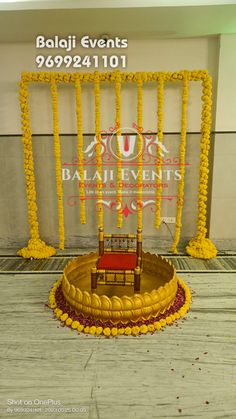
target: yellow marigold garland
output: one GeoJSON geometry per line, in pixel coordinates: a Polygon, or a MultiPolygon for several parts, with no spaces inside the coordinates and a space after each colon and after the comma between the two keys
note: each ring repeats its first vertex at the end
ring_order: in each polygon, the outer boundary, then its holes
{"type": "Polygon", "coordinates": [[[100,116],[100,80],[99,73],[95,71],[94,80],[94,85],[95,107],[95,133],[98,143],[96,146],[96,159],[97,169],[99,176],[101,180],[97,179],[96,186],[97,184],[98,206],[98,227],[102,227],[103,225],[103,216],[102,195],[102,169],[101,146],[101,139],[100,116]]]}
{"type": "Polygon", "coordinates": [[[85,198],[84,179],[84,175],[83,152],[83,137],[82,116],[82,112],[81,89],[81,83],[79,79],[77,79],[75,83],[76,91],[76,105],[77,127],[77,144],[78,164],[78,168],[80,180],[79,183],[80,205],[80,220],[81,224],[85,224],[86,222],[86,205],[85,198]]]}
{"type": "Polygon", "coordinates": [[[182,111],[181,130],[181,134],[179,152],[180,174],[180,179],[178,185],[178,194],[176,210],[176,220],[174,240],[172,246],[172,251],[176,254],[178,253],[177,246],[179,242],[182,224],[182,213],[184,197],[184,187],[185,165],[186,143],[187,121],[187,114],[188,92],[188,73],[184,71],[183,78],[182,103],[182,111]]]}
{"type": "MultiPolygon", "coordinates": [[[[157,106],[158,104],[157,113],[157,120],[158,122],[157,127],[158,143],[162,144],[163,140],[163,119],[164,115],[163,111],[164,93],[164,77],[163,73],[161,73],[158,79],[157,98],[157,106]]],[[[156,228],[159,228],[161,223],[161,204],[162,186],[162,182],[160,182],[160,186],[156,188],[156,228]]],[[[162,163],[162,159],[160,147],[158,145],[157,150],[157,169],[158,179],[161,179],[162,163]]]]}
{"type": "Polygon", "coordinates": [[[117,198],[119,206],[118,212],[117,223],[117,228],[121,228],[123,224],[122,209],[122,162],[121,158],[122,158],[119,144],[118,139],[118,138],[121,134],[121,75],[119,71],[116,73],[115,84],[116,107],[116,125],[117,129],[116,134],[116,142],[117,140],[116,149],[116,153],[118,158],[117,161],[117,198]]]}
{"type": "Polygon", "coordinates": [[[143,112],[142,108],[143,92],[143,86],[142,75],[138,73],[137,76],[137,117],[138,133],[139,131],[138,138],[138,145],[137,143],[138,151],[138,160],[137,164],[138,168],[138,175],[137,180],[138,180],[137,203],[137,220],[138,228],[142,229],[142,155],[143,141],[142,134],[143,112]]]}
{"type": "Polygon", "coordinates": [[[56,297],[55,297],[57,290],[60,285],[62,280],[60,279],[54,283],[50,291],[48,301],[48,306],[53,310],[56,317],[63,323],[67,326],[79,332],[83,332],[87,334],[96,335],[103,335],[107,337],[121,335],[131,335],[136,336],[141,334],[145,334],[149,332],[153,333],[153,332],[162,330],[165,326],[170,325],[175,321],[186,315],[190,308],[192,298],[190,290],[186,283],[180,278],[178,278],[178,282],[181,287],[184,291],[185,295],[185,301],[183,305],[180,309],[174,313],[149,325],[143,324],[140,326],[134,324],[132,328],[130,327],[118,328],[114,326],[112,327],[104,327],[95,325],[89,326],[85,326],[81,324],[78,320],[74,320],[70,318],[68,313],[63,313],[61,309],[57,306],[56,297]]]}
{"type": "Polygon", "coordinates": [[[201,127],[200,160],[200,170],[198,196],[198,209],[197,232],[196,237],[191,240],[186,248],[187,253],[192,256],[198,258],[209,259],[215,257],[217,254],[217,250],[212,241],[206,238],[207,229],[206,224],[208,184],[209,164],[208,156],[210,147],[211,120],[212,90],[212,78],[206,73],[202,79],[202,113],[201,117],[202,121],[201,127]]]}
{"type": "Polygon", "coordinates": [[[30,126],[30,122],[28,98],[29,93],[28,90],[28,85],[26,81],[22,81],[20,84],[20,98],[19,96],[22,119],[22,131],[23,135],[22,137],[24,152],[24,166],[26,189],[28,208],[28,219],[30,230],[30,235],[31,237],[28,243],[27,247],[20,249],[17,254],[25,258],[35,258],[39,259],[43,258],[47,258],[55,254],[56,250],[52,247],[47,245],[40,239],[39,232],[39,227],[37,213],[36,193],[35,184],[34,165],[32,143],[32,135],[30,126]]]}
{"type": "Polygon", "coordinates": [[[63,197],[63,193],[61,173],[61,159],[60,140],[59,133],[58,110],[58,99],[57,84],[55,79],[52,79],[51,84],[52,107],[53,115],[53,123],[54,145],[55,166],[56,174],[56,183],[57,195],[58,213],[59,235],[59,248],[64,250],[64,218],[63,197]]]}

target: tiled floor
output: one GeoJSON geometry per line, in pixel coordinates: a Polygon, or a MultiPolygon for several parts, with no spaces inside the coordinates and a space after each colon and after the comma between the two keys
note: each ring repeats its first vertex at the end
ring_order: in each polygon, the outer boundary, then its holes
{"type": "MultiPolygon", "coordinates": [[[[221,273],[204,271],[188,273],[184,272],[180,275],[191,288],[193,295],[192,307],[185,319],[152,335],[143,335],[139,337],[121,337],[109,339],[102,337],[85,336],[62,326],[53,318],[52,313],[45,305],[50,287],[60,274],[47,271],[43,274],[35,272],[21,274],[15,270],[11,275],[5,271],[0,277],[1,327],[0,351],[1,363],[1,418],[62,418],[119,419],[174,418],[178,417],[193,418],[236,418],[236,273],[229,270],[221,273]],[[12,399],[23,402],[17,406],[10,405],[12,399]],[[52,399],[56,405],[46,404],[48,399],[52,399]],[[17,412],[29,408],[31,412],[17,412]],[[55,409],[49,415],[48,408],[55,409]]],[[[56,258],[53,262],[58,263],[64,259],[56,258]]]]}

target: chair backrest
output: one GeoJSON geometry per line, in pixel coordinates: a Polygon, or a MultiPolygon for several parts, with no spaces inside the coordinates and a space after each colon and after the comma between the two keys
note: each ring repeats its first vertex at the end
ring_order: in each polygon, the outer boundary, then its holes
{"type": "Polygon", "coordinates": [[[137,234],[104,234],[103,228],[99,228],[99,256],[101,256],[107,252],[117,252],[115,253],[121,252],[125,253],[128,252],[132,252],[137,253],[138,258],[141,258],[142,252],[142,230],[140,229],[137,230],[137,234]]]}

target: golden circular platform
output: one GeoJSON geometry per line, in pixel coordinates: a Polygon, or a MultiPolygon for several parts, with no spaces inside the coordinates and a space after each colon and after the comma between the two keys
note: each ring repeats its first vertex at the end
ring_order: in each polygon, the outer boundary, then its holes
{"type": "Polygon", "coordinates": [[[149,332],[153,333],[172,323],[185,315],[189,309],[191,301],[191,293],[184,281],[177,277],[175,269],[168,260],[155,254],[143,253],[143,262],[140,293],[134,293],[133,286],[99,285],[95,293],[90,290],[90,280],[91,268],[97,263],[98,253],[91,253],[75,258],[65,266],[63,277],[55,282],[49,294],[49,306],[54,312],[55,316],[62,324],[80,332],[93,335],[115,336],[120,335],[131,335],[135,336],[149,332]]]}
{"type": "Polygon", "coordinates": [[[91,279],[91,268],[95,266],[98,256],[95,252],[86,255],[80,256],[68,263],[64,270],[64,275],[62,281],[62,292],[69,306],[73,308],[76,313],[81,313],[96,320],[109,320],[115,324],[119,322],[126,323],[130,320],[136,322],[140,320],[147,320],[158,315],[163,313],[169,309],[175,299],[177,291],[177,278],[174,266],[166,259],[158,255],[147,253],[143,253],[142,262],[143,262],[140,293],[134,294],[133,286],[111,285],[99,285],[95,293],[90,290],[91,279]]]}

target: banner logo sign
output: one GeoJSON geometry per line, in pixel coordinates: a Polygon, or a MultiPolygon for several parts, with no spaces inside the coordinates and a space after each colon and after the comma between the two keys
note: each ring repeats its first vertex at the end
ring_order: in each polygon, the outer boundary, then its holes
{"type": "MultiPolygon", "coordinates": [[[[112,127],[107,131],[102,131],[102,138],[100,144],[95,136],[93,138],[84,136],[84,186],[87,200],[94,200],[97,206],[97,194],[96,185],[98,181],[102,183],[102,191],[103,197],[102,204],[106,207],[114,211],[120,210],[120,203],[118,203],[116,195],[117,187],[116,175],[118,155],[117,154],[117,143],[118,141],[121,161],[122,185],[122,211],[125,217],[137,211],[138,169],[137,162],[140,157],[137,146],[138,136],[142,135],[142,149],[140,153],[142,156],[142,181],[143,197],[142,202],[143,208],[150,207],[151,211],[155,211],[155,197],[157,187],[163,187],[162,199],[170,201],[174,200],[178,197],[175,194],[167,193],[169,184],[180,180],[179,161],[179,157],[173,157],[171,152],[164,144],[160,143],[156,134],[150,131],[141,133],[135,123],[130,127],[121,127],[123,128],[112,127]],[[101,179],[96,166],[96,147],[100,147],[103,171],[101,179]],[[158,171],[158,166],[162,167],[158,171]]],[[[78,187],[81,181],[78,168],[79,163],[76,156],[71,162],[64,162],[62,169],[62,178],[63,182],[78,182],[78,187]]],[[[77,195],[71,195],[66,199],[69,206],[79,205],[79,194],[77,195]]],[[[191,166],[187,162],[185,166],[191,166]]]]}

